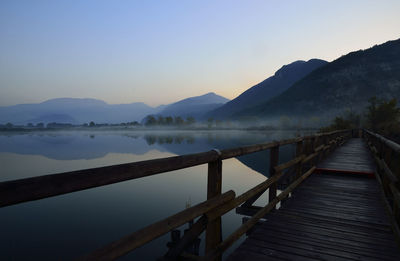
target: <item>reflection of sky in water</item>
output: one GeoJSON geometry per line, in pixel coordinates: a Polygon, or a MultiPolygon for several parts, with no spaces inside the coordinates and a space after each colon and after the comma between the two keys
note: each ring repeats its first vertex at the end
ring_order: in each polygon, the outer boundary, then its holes
{"type": "MultiPolygon", "coordinates": [[[[188,201],[193,205],[206,199],[207,165],[195,167],[102,187],[0,209],[0,222],[1,226],[0,243],[1,256],[6,260],[15,259],[39,259],[43,260],[70,259],[85,253],[183,209],[188,201]]],[[[260,133],[231,132],[227,133],[182,133],[178,135],[159,133],[135,135],[124,133],[69,133],[57,134],[0,136],[0,160],[2,167],[1,181],[60,172],[164,157],[208,150],[212,148],[227,148],[268,141],[268,135],[260,133]]],[[[239,195],[267,178],[254,170],[259,164],[268,170],[268,154],[263,153],[252,159],[231,159],[223,161],[223,192],[232,189],[239,195]]],[[[169,238],[168,234],[129,255],[128,258],[146,259],[160,257],[166,250],[165,245],[169,238]]],[[[223,217],[223,230],[225,237],[241,224],[241,217],[232,211],[223,217]]],[[[260,206],[266,203],[266,195],[259,200],[260,206]]],[[[293,133],[286,133],[286,138],[293,137],[293,133]]],[[[293,150],[289,148],[287,154],[291,154],[293,150]]]]}
{"type": "MultiPolygon", "coordinates": [[[[145,160],[164,156],[158,153],[169,153],[180,155],[206,151],[216,148],[221,149],[230,148],[282,139],[295,136],[294,132],[248,132],[238,131],[196,132],[192,131],[180,132],[164,132],[160,131],[148,132],[129,132],[49,132],[13,135],[0,135],[0,162],[7,167],[1,176],[0,180],[6,180],[87,168],[145,160]],[[31,169],[28,173],[25,169],[31,169]],[[22,156],[29,155],[29,157],[22,156]]],[[[239,160],[251,168],[265,175],[269,173],[263,161],[268,158],[268,152],[261,152],[240,157],[239,160]]],[[[281,152],[281,159],[286,160],[293,156],[294,149],[282,147],[281,152]]]]}

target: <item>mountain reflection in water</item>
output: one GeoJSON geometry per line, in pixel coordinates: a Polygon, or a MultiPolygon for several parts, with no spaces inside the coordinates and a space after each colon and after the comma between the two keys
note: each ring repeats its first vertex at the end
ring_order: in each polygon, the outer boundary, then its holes
{"type": "MultiPolygon", "coordinates": [[[[2,260],[70,260],[92,251],[115,240],[184,209],[188,205],[194,205],[206,200],[207,182],[207,164],[203,165],[87,190],[3,208],[0,208],[0,248],[2,260]]],[[[43,132],[0,135],[0,161],[2,168],[0,181],[10,180],[55,173],[173,156],[207,151],[215,148],[220,149],[231,148],[295,137],[296,132],[194,131],[169,132],[155,131],[150,132],[124,131],[105,132],[95,131],[93,132],[43,132]]],[[[265,180],[268,175],[269,152],[259,152],[236,158],[223,160],[223,172],[222,191],[234,190],[239,195],[265,180]]],[[[153,260],[163,255],[166,251],[166,245],[171,236],[167,234],[126,255],[122,260],[153,260]]],[[[224,238],[239,227],[243,218],[232,210],[222,217],[222,230],[224,238]]],[[[283,146],[280,150],[280,161],[285,161],[294,155],[294,146],[283,146]]],[[[267,194],[260,197],[256,204],[265,205],[267,201],[267,194]]],[[[200,248],[204,247],[203,237],[200,248]]]]}
{"type": "MultiPolygon", "coordinates": [[[[87,160],[101,158],[111,153],[117,153],[137,155],[143,155],[152,150],[156,150],[160,152],[167,152],[178,155],[188,154],[207,151],[213,149],[223,149],[232,148],[295,137],[298,133],[291,131],[270,131],[266,132],[254,131],[168,131],[139,132],[133,131],[129,132],[120,131],[116,132],[51,132],[5,135],[0,135],[0,152],[20,154],[23,155],[40,155],[50,159],[59,160],[79,160],[83,159],[87,160]]],[[[259,152],[239,157],[238,158],[243,164],[268,177],[268,152],[259,152]]],[[[280,149],[280,161],[284,161],[293,157],[294,151],[293,146],[285,146],[280,149]]]]}

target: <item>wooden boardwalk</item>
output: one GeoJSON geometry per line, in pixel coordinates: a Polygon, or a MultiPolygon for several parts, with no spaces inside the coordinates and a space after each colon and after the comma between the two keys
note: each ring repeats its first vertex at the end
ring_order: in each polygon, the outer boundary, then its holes
{"type": "Polygon", "coordinates": [[[267,215],[266,220],[256,225],[246,240],[229,256],[227,260],[370,260],[400,260],[400,252],[391,229],[391,225],[384,209],[381,190],[377,181],[367,175],[355,175],[350,173],[364,174],[373,173],[375,168],[368,150],[361,139],[350,139],[346,144],[339,148],[317,167],[321,170],[317,173],[313,174],[300,185],[284,203],[280,209],[267,215]]]}
{"type": "Polygon", "coordinates": [[[346,142],[345,146],[343,146],[335,150],[327,159],[322,162],[317,166],[320,172],[323,170],[327,172],[337,172],[359,174],[374,174],[375,170],[375,166],[374,161],[365,143],[362,139],[358,138],[353,138],[346,142]]]}

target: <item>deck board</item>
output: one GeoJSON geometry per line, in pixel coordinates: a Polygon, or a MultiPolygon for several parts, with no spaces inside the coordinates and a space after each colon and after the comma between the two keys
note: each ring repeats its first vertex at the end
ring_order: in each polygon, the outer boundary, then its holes
{"type": "Polygon", "coordinates": [[[322,171],[313,174],[298,187],[279,209],[267,215],[266,220],[257,224],[244,242],[228,257],[228,261],[245,260],[400,260],[400,251],[395,241],[391,226],[383,205],[379,184],[374,178],[370,178],[366,175],[353,175],[348,173],[354,172],[373,173],[375,169],[371,156],[361,139],[351,139],[324,160],[317,168],[335,170],[333,171],[322,171]]]}
{"type": "Polygon", "coordinates": [[[366,144],[360,138],[354,138],[347,141],[345,145],[335,150],[328,158],[317,165],[317,168],[322,169],[340,171],[349,171],[370,173],[374,173],[375,169],[375,166],[371,155],[367,148],[366,144]]]}

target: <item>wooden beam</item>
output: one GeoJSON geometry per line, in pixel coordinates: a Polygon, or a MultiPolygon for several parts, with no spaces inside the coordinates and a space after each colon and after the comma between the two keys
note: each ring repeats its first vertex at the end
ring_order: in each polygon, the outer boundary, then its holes
{"type": "Polygon", "coordinates": [[[0,182],[0,207],[2,207],[29,201],[41,199],[68,193],[125,181],[144,177],[166,172],[185,168],[203,164],[216,160],[220,157],[214,150],[208,152],[151,160],[89,169],[35,177],[22,179],[13,181],[0,182]]]}
{"type": "MultiPolygon", "coordinates": [[[[275,171],[275,167],[278,165],[279,161],[279,145],[270,149],[270,178],[274,176],[277,172],[275,171]]],[[[271,202],[275,199],[277,191],[277,185],[276,183],[272,183],[269,189],[269,202],[271,202]]]]}
{"type": "MultiPolygon", "coordinates": [[[[0,207],[2,207],[45,198],[102,186],[153,175],[185,168],[204,164],[219,159],[226,159],[268,149],[278,145],[283,145],[295,143],[305,138],[295,138],[276,142],[266,143],[225,150],[219,156],[215,151],[151,160],[89,169],[41,176],[11,181],[0,182],[0,207]]],[[[322,135],[318,134],[310,137],[322,135]]]]}
{"type": "MultiPolygon", "coordinates": [[[[303,141],[300,141],[296,143],[296,157],[298,157],[303,154],[303,141]]],[[[299,162],[296,167],[296,172],[295,177],[296,179],[300,177],[302,172],[303,166],[302,162],[299,162]]]]}
{"type": "Polygon", "coordinates": [[[77,260],[113,260],[126,254],[152,240],[166,233],[175,228],[180,226],[209,211],[234,199],[236,194],[231,190],[221,195],[213,198],[187,209],[167,218],[152,224],[99,249],[90,254],[77,260]]]}
{"type": "Polygon", "coordinates": [[[315,166],[309,170],[282,192],[275,198],[253,216],[244,224],[222,242],[213,252],[207,254],[202,260],[212,260],[216,256],[220,255],[222,253],[228,248],[239,238],[255,225],[263,217],[272,210],[273,210],[277,203],[284,198],[295,188],[315,170],[315,166]]]}
{"type": "Polygon", "coordinates": [[[295,165],[303,160],[306,157],[303,155],[300,156],[295,158],[287,162],[274,167],[274,173],[280,172],[295,165]]]}
{"type": "MultiPolygon", "coordinates": [[[[212,198],[221,194],[222,182],[222,161],[223,160],[219,159],[215,161],[208,164],[208,178],[207,199],[212,198]]],[[[222,240],[222,234],[221,217],[219,217],[214,220],[210,221],[207,226],[206,233],[206,240],[205,249],[206,253],[211,252],[222,240]]],[[[212,260],[221,260],[221,256],[219,256],[212,260]]]]}
{"type": "Polygon", "coordinates": [[[237,197],[233,200],[223,205],[218,208],[211,211],[207,213],[206,214],[209,220],[212,220],[226,213],[236,207],[255,196],[256,195],[267,189],[273,184],[277,182],[284,174],[282,171],[281,173],[277,173],[272,177],[249,190],[237,197]]]}
{"type": "Polygon", "coordinates": [[[193,225],[183,236],[174,247],[170,249],[167,253],[160,261],[163,260],[177,260],[184,250],[194,242],[206,228],[207,226],[208,221],[207,217],[204,215],[198,219],[193,225]]]}

